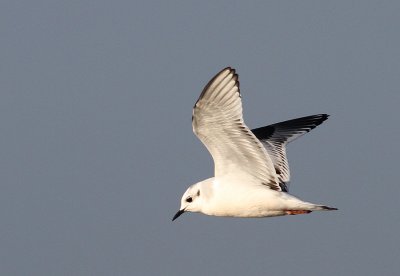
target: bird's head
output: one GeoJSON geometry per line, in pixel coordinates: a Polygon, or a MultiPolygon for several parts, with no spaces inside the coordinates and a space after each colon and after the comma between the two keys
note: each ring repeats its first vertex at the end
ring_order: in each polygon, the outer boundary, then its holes
{"type": "Polygon", "coordinates": [[[179,210],[174,216],[172,220],[173,221],[176,219],[185,212],[200,212],[201,210],[201,194],[202,196],[201,189],[201,185],[198,183],[189,187],[183,195],[181,201],[181,205],[179,210]]]}

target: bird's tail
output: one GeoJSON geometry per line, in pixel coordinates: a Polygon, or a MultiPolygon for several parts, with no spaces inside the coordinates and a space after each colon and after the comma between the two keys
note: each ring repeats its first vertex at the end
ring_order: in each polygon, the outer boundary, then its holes
{"type": "Polygon", "coordinates": [[[315,211],[327,211],[338,210],[337,208],[333,207],[325,206],[327,205],[316,204],[309,202],[302,202],[299,207],[302,208],[306,209],[304,210],[315,211]]]}
{"type": "MultiPolygon", "coordinates": [[[[334,207],[330,207],[325,205],[312,203],[310,202],[303,201],[293,196],[286,193],[281,193],[280,195],[285,197],[287,199],[286,204],[288,212],[289,211],[305,211],[305,213],[308,213],[314,211],[327,211],[338,210],[338,209],[334,207]]],[[[296,213],[298,212],[293,212],[296,213]]]]}
{"type": "Polygon", "coordinates": [[[310,213],[314,211],[327,211],[338,210],[337,208],[325,206],[326,205],[321,205],[305,202],[299,206],[298,204],[296,207],[292,208],[288,208],[285,212],[286,215],[291,215],[306,214],[310,213]]]}
{"type": "Polygon", "coordinates": [[[323,211],[327,211],[338,210],[337,208],[333,207],[326,206],[324,205],[315,205],[316,209],[315,210],[323,211]]]}

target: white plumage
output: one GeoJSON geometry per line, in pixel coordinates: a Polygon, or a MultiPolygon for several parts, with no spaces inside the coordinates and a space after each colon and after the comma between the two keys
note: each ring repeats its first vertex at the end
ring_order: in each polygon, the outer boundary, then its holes
{"type": "Polygon", "coordinates": [[[242,106],[238,78],[235,70],[228,67],[219,72],[205,87],[194,107],[192,121],[194,132],[206,147],[213,157],[215,168],[215,177],[197,183],[189,187],[182,197],[180,209],[174,217],[173,221],[185,211],[200,212],[209,215],[243,217],[261,217],[308,213],[315,210],[336,210],[326,206],[305,202],[287,193],[290,177],[289,168],[286,156],[286,144],[304,134],[324,121],[328,116],[324,114],[305,117],[251,130],[244,124],[242,113],[242,106]]]}

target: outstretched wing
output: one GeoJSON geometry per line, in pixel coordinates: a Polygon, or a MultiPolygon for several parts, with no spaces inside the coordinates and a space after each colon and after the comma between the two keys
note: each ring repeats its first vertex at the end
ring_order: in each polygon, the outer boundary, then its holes
{"type": "Polygon", "coordinates": [[[194,107],[192,121],[193,131],[206,147],[212,156],[214,161],[216,177],[239,172],[259,179],[261,183],[274,190],[281,191],[272,161],[262,144],[244,123],[242,115],[242,105],[240,95],[238,76],[235,72],[235,70],[228,67],[219,72],[205,87],[194,107]]]}
{"type": "Polygon", "coordinates": [[[278,175],[279,183],[283,191],[288,191],[288,187],[290,179],[290,172],[286,152],[286,144],[298,138],[313,129],[327,119],[330,116],[326,114],[320,114],[316,115],[313,115],[286,121],[255,129],[252,130],[253,134],[261,141],[271,158],[275,168],[276,174],[278,175]]]}

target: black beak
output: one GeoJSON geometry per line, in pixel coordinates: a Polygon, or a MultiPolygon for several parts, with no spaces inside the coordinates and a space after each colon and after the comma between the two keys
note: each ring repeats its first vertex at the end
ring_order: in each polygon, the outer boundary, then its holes
{"type": "Polygon", "coordinates": [[[183,214],[185,211],[183,208],[182,210],[180,210],[176,213],[172,219],[172,221],[173,221],[183,214]]]}

